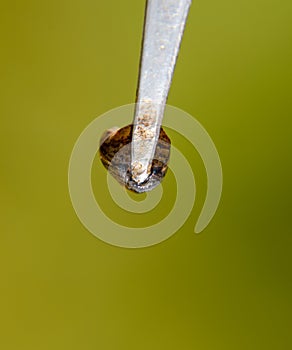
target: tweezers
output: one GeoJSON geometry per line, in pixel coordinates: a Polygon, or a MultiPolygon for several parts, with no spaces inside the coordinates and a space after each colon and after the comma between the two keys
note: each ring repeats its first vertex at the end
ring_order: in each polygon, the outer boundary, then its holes
{"type": "Polygon", "coordinates": [[[190,5],[192,0],[148,0],[146,6],[143,38],[137,94],[136,105],[134,116],[131,150],[131,174],[134,181],[138,184],[145,182],[150,175],[152,162],[158,140],[166,102],[184,29],[190,5]]]}

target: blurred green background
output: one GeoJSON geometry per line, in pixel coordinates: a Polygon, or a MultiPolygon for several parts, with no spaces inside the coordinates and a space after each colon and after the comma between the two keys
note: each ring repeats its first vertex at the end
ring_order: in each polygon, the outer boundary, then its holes
{"type": "MultiPolygon", "coordinates": [[[[199,197],[191,216],[179,232],[163,243],[149,248],[133,250],[110,246],[91,235],[78,220],[71,205],[67,184],[67,172],[70,153],[79,134],[96,116],[121,105],[134,102],[144,13],[144,1],[130,0],[109,2],[87,0],[17,1],[1,1],[0,21],[1,31],[1,139],[1,286],[1,322],[0,349],[89,349],[287,349],[292,347],[291,325],[291,266],[291,112],[292,4],[290,0],[195,1],[192,6],[168,102],[194,115],[204,126],[214,140],[222,161],[224,176],[223,196],[217,212],[210,225],[199,236],[192,233],[200,208],[205,189],[200,190],[199,197]]],[[[177,145],[187,156],[202,180],[199,188],[205,185],[203,168],[187,141],[181,138],[177,145]]],[[[115,206],[111,211],[114,217],[123,217],[115,206]]],[[[171,174],[165,185],[174,180],[171,174]]],[[[131,219],[134,226],[139,217],[131,219]]]]}

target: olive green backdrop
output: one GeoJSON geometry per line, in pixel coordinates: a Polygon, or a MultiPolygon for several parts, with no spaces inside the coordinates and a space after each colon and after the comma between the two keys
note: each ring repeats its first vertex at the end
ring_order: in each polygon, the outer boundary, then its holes
{"type": "MultiPolygon", "coordinates": [[[[29,1],[1,1],[1,55],[0,59],[1,79],[1,223],[0,348],[6,350],[89,349],[185,349],[287,349],[292,346],[291,331],[291,109],[291,24],[292,4],[290,0],[195,1],[192,6],[168,102],[189,112],[201,122],[214,140],[221,158],[224,175],[223,196],[217,212],[210,225],[199,236],[192,233],[205,193],[204,170],[195,151],[184,138],[177,136],[177,146],[185,153],[198,176],[199,197],[191,216],[177,234],[161,244],[145,249],[130,250],[110,246],[91,235],[78,220],[71,205],[67,184],[67,171],[70,154],[75,141],[85,126],[97,116],[111,109],[134,101],[137,80],[145,1],[130,0],[120,1],[67,0],[29,1]]],[[[111,209],[104,203],[105,211],[125,223],[124,213],[115,206],[111,209]]],[[[138,226],[140,216],[128,216],[129,225],[138,226]]],[[[171,207],[166,200],[166,207],[161,207],[162,216],[168,215],[165,208],[171,207]]],[[[165,180],[165,186],[175,179],[171,173],[165,180]]],[[[99,179],[93,172],[94,182],[99,179]]]]}

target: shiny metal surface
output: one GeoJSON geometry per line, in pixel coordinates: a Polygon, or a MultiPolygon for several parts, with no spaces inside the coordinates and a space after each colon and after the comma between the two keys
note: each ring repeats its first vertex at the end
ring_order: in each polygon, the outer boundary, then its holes
{"type": "Polygon", "coordinates": [[[185,24],[191,1],[192,0],[148,0],[147,4],[142,54],[141,58],[140,73],[138,86],[137,106],[135,111],[133,135],[131,151],[131,171],[133,180],[139,184],[145,181],[149,175],[163,117],[164,109],[170,87],[176,61],[185,24]]]}

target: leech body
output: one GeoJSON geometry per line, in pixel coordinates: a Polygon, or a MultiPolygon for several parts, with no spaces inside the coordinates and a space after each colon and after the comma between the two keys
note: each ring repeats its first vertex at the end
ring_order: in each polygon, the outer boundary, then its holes
{"type": "Polygon", "coordinates": [[[131,170],[133,179],[139,183],[145,182],[151,171],[151,165],[155,151],[163,116],[165,106],[181,41],[182,36],[191,0],[148,0],[147,4],[143,45],[141,60],[136,111],[135,109],[133,136],[131,150],[131,170]]]}
{"type": "Polygon", "coordinates": [[[129,171],[131,163],[131,145],[133,129],[133,125],[129,125],[119,129],[113,129],[106,131],[101,140],[100,150],[101,160],[104,166],[117,181],[128,189],[138,193],[141,193],[149,191],[153,189],[160,184],[167,171],[170,152],[170,140],[161,127],[157,145],[151,166],[151,173],[145,183],[138,184],[132,177],[129,171]]]}

